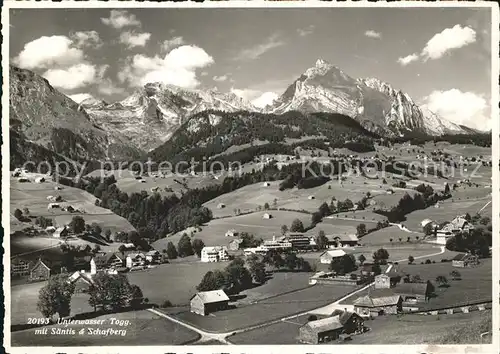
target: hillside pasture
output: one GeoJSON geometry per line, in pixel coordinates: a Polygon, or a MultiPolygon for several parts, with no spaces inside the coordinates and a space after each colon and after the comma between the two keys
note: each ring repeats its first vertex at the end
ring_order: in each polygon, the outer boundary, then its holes
{"type": "MultiPolygon", "coordinates": [[[[414,344],[442,344],[449,335],[462,332],[467,328],[471,332],[469,337],[460,343],[477,344],[481,343],[480,333],[492,327],[486,324],[491,323],[491,311],[477,311],[467,314],[458,314],[438,316],[406,315],[400,317],[394,316],[381,316],[374,320],[365,322],[365,326],[370,328],[369,332],[353,336],[349,344],[374,344],[378,345],[395,344],[409,345],[414,344]]],[[[307,322],[307,316],[302,316],[237,334],[228,338],[232,344],[249,345],[257,343],[264,345],[286,345],[301,344],[298,339],[299,327],[307,322]]],[[[449,341],[445,344],[456,344],[449,341]]]]}
{"type": "Polygon", "coordinates": [[[410,240],[415,242],[418,235],[419,240],[423,240],[425,234],[421,233],[410,233],[406,231],[402,230],[397,226],[391,226],[386,228],[385,228],[371,232],[360,238],[360,243],[367,245],[390,245],[399,244],[399,239],[400,237],[403,241],[405,244],[409,236],[410,240]]]}
{"type": "MultiPolygon", "coordinates": [[[[201,227],[201,231],[196,232],[191,237],[201,239],[207,246],[226,245],[234,238],[230,237],[225,237],[225,233],[229,230],[234,229],[239,232],[248,232],[258,238],[262,238],[265,240],[272,239],[273,235],[277,236],[281,235],[281,226],[286,224],[289,228],[294,219],[300,219],[306,228],[311,224],[311,216],[304,213],[273,210],[268,211],[273,217],[270,219],[263,219],[264,211],[250,214],[212,220],[201,227]]],[[[184,232],[180,232],[157,241],[152,245],[157,249],[161,249],[166,248],[168,242],[171,241],[176,245],[184,232]]]]}
{"type": "MultiPolygon", "coordinates": [[[[450,221],[456,217],[468,213],[472,215],[476,214],[479,210],[485,206],[489,199],[481,199],[479,200],[475,200],[452,202],[450,201],[440,202],[438,208],[432,206],[428,208],[414,211],[406,215],[406,219],[403,223],[407,228],[413,231],[422,231],[421,222],[425,219],[430,219],[439,223],[447,221],[450,221]]],[[[482,215],[486,215],[483,210],[482,215]]]]}
{"type": "MultiPolygon", "coordinates": [[[[133,226],[125,219],[113,213],[108,209],[95,206],[95,202],[96,198],[87,192],[80,189],[66,186],[62,186],[62,190],[54,190],[57,185],[54,181],[47,181],[43,183],[21,183],[16,180],[11,179],[10,198],[10,210],[12,215],[14,210],[28,208],[31,217],[43,216],[55,220],[55,226],[61,226],[70,222],[73,216],[79,215],[83,217],[87,223],[97,223],[104,230],[109,229],[113,232],[134,230],[133,226]],[[59,196],[64,200],[59,203],[61,207],[70,206],[83,212],[70,213],[59,208],[48,209],[49,200],[47,198],[50,196],[59,196]]],[[[30,223],[24,223],[26,228],[30,223]]]]}
{"type": "MultiPolygon", "coordinates": [[[[359,221],[346,220],[333,218],[324,218],[322,222],[318,223],[313,229],[307,231],[305,234],[309,236],[316,237],[320,231],[324,231],[326,236],[332,239],[337,236],[348,235],[355,235],[357,226],[363,222],[359,221]]],[[[369,228],[369,225],[366,226],[369,228]]]]}
{"type": "Polygon", "coordinates": [[[144,191],[149,194],[158,193],[162,196],[169,196],[173,194],[180,196],[182,192],[186,192],[187,190],[196,188],[200,189],[207,186],[221,184],[228,173],[224,172],[220,175],[216,174],[217,178],[216,178],[209,174],[199,174],[195,176],[186,173],[181,175],[167,174],[166,178],[146,176],[142,176],[142,180],[138,180],[134,177],[126,177],[118,178],[116,184],[120,190],[129,194],[134,193],[140,193],[144,191]],[[159,188],[156,193],[151,190],[155,188],[159,188]],[[165,188],[169,188],[173,191],[166,191],[165,188]]]}
{"type": "Polygon", "coordinates": [[[254,211],[268,203],[270,207],[274,207],[291,210],[304,210],[310,212],[315,212],[323,202],[330,204],[333,198],[340,200],[349,199],[354,202],[361,200],[369,192],[375,199],[379,198],[386,205],[396,205],[406,192],[411,194],[416,192],[411,190],[399,189],[392,195],[387,195],[386,189],[390,187],[383,187],[381,179],[370,179],[360,176],[350,175],[345,181],[341,181],[336,177],[330,181],[318,187],[303,189],[296,188],[279,191],[279,184],[283,181],[269,181],[267,186],[262,182],[252,184],[222,195],[203,204],[212,210],[214,217],[235,216],[235,210],[242,212],[254,211]],[[217,208],[222,204],[226,206],[223,208],[217,208]]]}
{"type": "Polygon", "coordinates": [[[240,307],[236,302],[236,308],[212,313],[211,316],[200,316],[187,311],[183,311],[175,314],[176,317],[197,327],[210,331],[225,332],[260,324],[275,320],[285,316],[310,310],[320,307],[332,302],[355,289],[351,286],[335,284],[337,285],[315,285],[302,290],[278,296],[249,305],[240,307]]]}

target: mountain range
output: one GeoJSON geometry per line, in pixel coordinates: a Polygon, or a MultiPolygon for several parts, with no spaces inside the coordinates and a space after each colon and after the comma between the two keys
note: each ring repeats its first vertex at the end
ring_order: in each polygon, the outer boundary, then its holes
{"type": "MultiPolygon", "coordinates": [[[[198,123],[191,121],[201,113],[207,111],[232,113],[239,112],[255,113],[252,119],[262,119],[291,112],[301,112],[303,119],[308,119],[309,114],[318,112],[340,114],[355,120],[366,131],[382,136],[401,136],[411,132],[429,135],[476,133],[472,129],[455,124],[416,104],[409,95],[375,78],[354,79],[335,66],[318,59],[315,64],[301,75],[271,104],[263,108],[258,108],[235,94],[221,92],[216,89],[204,90],[193,90],[160,83],[149,83],[137,90],[130,96],[120,102],[110,103],[94,98],[88,98],[78,104],[52,87],[47,80],[28,70],[10,67],[10,129],[25,140],[74,159],[134,159],[167,143],[179,129],[191,129],[198,123]]],[[[213,126],[219,124],[224,115],[212,114],[207,122],[213,126]]]]}

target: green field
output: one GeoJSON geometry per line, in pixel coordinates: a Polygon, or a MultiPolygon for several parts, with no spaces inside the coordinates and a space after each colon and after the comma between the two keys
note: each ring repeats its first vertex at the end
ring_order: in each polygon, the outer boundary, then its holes
{"type": "Polygon", "coordinates": [[[268,182],[270,186],[264,186],[264,182],[246,186],[234,191],[220,196],[204,204],[207,207],[212,210],[215,217],[227,216],[234,215],[234,210],[238,209],[242,212],[255,211],[259,206],[263,208],[264,204],[267,203],[274,208],[274,200],[276,200],[276,207],[293,210],[305,210],[311,212],[317,211],[319,206],[324,202],[330,204],[333,196],[338,200],[344,200],[348,198],[355,202],[361,200],[369,191],[376,201],[378,197],[386,205],[396,204],[406,192],[412,193],[414,191],[402,189],[395,190],[395,194],[391,195],[386,194],[387,187],[382,187],[382,180],[372,179],[352,175],[347,177],[347,180],[341,183],[336,177],[329,182],[321,186],[307,189],[299,189],[295,188],[282,191],[279,191],[278,187],[281,181],[276,181],[268,182]],[[220,209],[216,207],[222,203],[226,208],[220,209]],[[311,195],[315,199],[308,199],[311,195]]]}
{"type": "MultiPolygon", "coordinates": [[[[263,219],[264,212],[256,212],[250,214],[212,220],[208,223],[200,228],[202,230],[197,232],[191,237],[203,240],[206,246],[226,245],[234,238],[230,237],[225,237],[225,233],[229,230],[234,229],[239,232],[247,232],[253,234],[258,238],[268,239],[272,239],[274,233],[277,236],[281,235],[281,226],[285,223],[289,228],[293,220],[297,218],[302,221],[305,227],[309,227],[311,220],[311,216],[304,213],[272,210],[268,212],[274,217],[270,219],[263,219]]],[[[176,246],[183,232],[178,233],[167,237],[157,241],[153,244],[154,248],[159,250],[166,249],[168,241],[172,241],[176,246]]]]}
{"type": "Polygon", "coordinates": [[[396,226],[391,226],[370,233],[360,238],[360,243],[364,245],[386,245],[390,246],[399,245],[404,245],[408,243],[407,240],[409,236],[411,242],[417,242],[416,236],[420,238],[418,239],[422,241],[425,235],[422,233],[411,233],[402,230],[396,226]],[[399,242],[400,237],[403,241],[399,242]]]}
{"type": "Polygon", "coordinates": [[[165,178],[145,176],[142,177],[145,183],[142,183],[134,177],[124,177],[117,179],[116,185],[120,190],[129,194],[134,193],[139,193],[145,190],[148,194],[152,194],[151,189],[158,187],[158,193],[163,196],[168,196],[174,193],[180,196],[181,192],[186,192],[188,189],[203,188],[210,185],[219,184],[223,183],[224,177],[228,173],[225,173],[217,179],[213,178],[207,174],[208,175],[202,175],[192,176],[187,174],[179,176],[169,175],[165,178]],[[174,181],[176,180],[186,184],[187,188],[180,184],[174,181]],[[165,187],[170,188],[174,191],[170,192],[165,191],[165,187]]]}
{"type": "MultiPolygon", "coordinates": [[[[458,314],[437,316],[405,315],[401,317],[391,316],[383,316],[371,321],[366,321],[364,325],[371,329],[364,334],[353,336],[351,341],[345,343],[352,344],[376,344],[380,345],[389,344],[481,344],[480,334],[491,329],[491,310],[481,312],[477,311],[466,314],[458,314]],[[462,335],[457,338],[455,334],[462,335]]],[[[257,343],[265,345],[280,344],[284,345],[291,344],[301,344],[298,340],[299,327],[307,322],[307,317],[303,316],[245,332],[239,333],[227,339],[233,344],[248,345],[257,343]]]]}
{"type": "Polygon", "coordinates": [[[176,317],[195,326],[208,331],[219,332],[230,331],[255,325],[261,324],[281,318],[286,316],[320,307],[332,302],[355,289],[354,287],[345,285],[316,285],[311,287],[291,293],[278,296],[249,305],[226,310],[213,313],[209,316],[200,316],[187,311],[183,311],[175,314],[176,317]]]}
{"type": "MultiPolygon", "coordinates": [[[[11,288],[11,325],[23,325],[27,324],[29,318],[38,318],[42,315],[37,309],[37,303],[40,289],[47,284],[45,282],[39,282],[35,283],[31,283],[13,286],[11,288]]],[[[88,303],[88,295],[84,294],[75,294],[72,299],[71,306],[71,316],[84,313],[93,312],[93,308],[88,303]]]]}
{"type": "Polygon", "coordinates": [[[35,333],[35,329],[30,329],[11,333],[12,346],[89,346],[126,346],[179,345],[191,343],[199,339],[198,334],[180,325],[163,318],[146,310],[141,310],[100,316],[95,319],[104,319],[107,321],[102,325],[98,326],[80,325],[72,325],[65,327],[59,325],[47,326],[48,334],[44,335],[35,333]],[[125,335],[113,335],[107,336],[97,335],[93,335],[88,332],[88,328],[105,330],[108,328],[116,330],[126,330],[125,335]],[[86,334],[78,335],[59,335],[51,334],[52,329],[58,328],[63,328],[74,329],[77,333],[84,328],[86,334]],[[111,324],[111,318],[119,320],[128,320],[130,325],[124,326],[120,326],[116,324],[111,324]]]}
{"type": "MultiPolygon", "coordinates": [[[[62,190],[54,190],[57,184],[49,180],[43,183],[19,183],[17,179],[11,178],[10,197],[10,210],[12,215],[14,210],[28,208],[31,216],[35,217],[42,216],[54,219],[57,227],[68,223],[74,215],[80,215],[89,223],[95,222],[101,226],[104,230],[109,229],[114,233],[120,231],[129,231],[134,230],[133,226],[125,219],[113,213],[107,209],[95,206],[95,197],[83,190],[76,188],[64,186],[62,190]],[[85,213],[75,213],[65,212],[59,209],[54,209],[48,210],[49,199],[47,201],[47,196],[60,196],[64,199],[60,206],[70,205],[85,213]]],[[[19,223],[10,226],[16,226],[17,229],[21,229],[30,225],[30,223],[19,223]]]]}
{"type": "Polygon", "coordinates": [[[196,292],[196,287],[202,279],[205,273],[211,270],[220,269],[224,268],[229,263],[225,262],[203,263],[191,257],[193,261],[182,261],[161,265],[153,269],[143,271],[129,272],[127,276],[131,284],[137,285],[143,290],[144,297],[148,298],[150,303],[161,305],[167,299],[175,305],[179,305],[188,304],[190,299],[196,292]]]}
{"type": "MultiPolygon", "coordinates": [[[[407,228],[413,231],[422,231],[421,222],[425,219],[430,219],[439,223],[452,220],[456,217],[468,213],[471,215],[475,214],[488,203],[489,199],[481,199],[479,200],[475,200],[451,202],[451,201],[440,202],[438,208],[434,207],[430,207],[422,210],[417,210],[406,215],[406,220],[402,222],[407,228]]],[[[486,208],[480,215],[492,217],[486,213],[491,209],[491,203],[489,208],[486,208]]]]}

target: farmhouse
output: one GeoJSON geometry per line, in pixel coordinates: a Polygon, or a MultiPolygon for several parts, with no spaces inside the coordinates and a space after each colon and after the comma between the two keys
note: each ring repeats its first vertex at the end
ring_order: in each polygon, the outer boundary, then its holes
{"type": "Polygon", "coordinates": [[[68,278],[68,282],[74,285],[75,287],[75,293],[85,293],[89,292],[90,288],[94,285],[94,281],[91,274],[79,271],[78,271],[74,273],[68,278]]]}
{"type": "Polygon", "coordinates": [[[37,263],[33,267],[30,272],[30,281],[37,281],[48,280],[52,275],[57,274],[61,272],[61,268],[59,263],[39,259],[37,263]]]}
{"type": "Polygon", "coordinates": [[[204,316],[208,315],[209,313],[227,309],[229,305],[229,298],[223,290],[214,290],[212,291],[200,292],[194,295],[190,300],[190,304],[191,312],[204,316]]]}
{"type": "Polygon", "coordinates": [[[432,220],[427,218],[427,219],[422,220],[421,222],[421,226],[422,228],[426,226],[427,224],[432,223],[432,220]]]}
{"type": "MultiPolygon", "coordinates": [[[[347,334],[361,333],[365,331],[364,324],[364,319],[356,313],[351,311],[344,310],[344,311],[340,310],[342,312],[339,316],[340,321],[343,326],[343,332],[347,334]]],[[[339,310],[335,310],[333,315],[337,315],[335,312],[339,310]]]]}
{"type": "Polygon", "coordinates": [[[60,208],[60,204],[58,203],[49,203],[48,206],[48,210],[53,209],[60,208]]]}
{"type": "Polygon", "coordinates": [[[62,227],[58,227],[53,234],[53,237],[59,238],[63,237],[67,237],[69,234],[69,228],[68,230],[67,226],[60,226],[62,227]]]}
{"type": "Polygon", "coordinates": [[[95,275],[97,271],[106,269],[111,268],[116,268],[123,267],[126,259],[121,253],[105,253],[103,252],[94,256],[91,262],[91,273],[95,275]]]}
{"type": "Polygon", "coordinates": [[[343,331],[343,326],[338,315],[332,317],[326,317],[326,318],[313,321],[310,321],[299,328],[299,340],[303,343],[316,344],[333,341],[339,338],[343,331]]]}
{"type": "Polygon", "coordinates": [[[261,245],[260,246],[252,248],[245,248],[244,250],[244,254],[245,256],[249,256],[254,254],[261,255],[266,255],[269,251],[269,249],[261,245]]]}
{"type": "Polygon", "coordinates": [[[396,285],[393,289],[394,293],[401,296],[404,302],[415,303],[422,302],[426,302],[430,296],[430,292],[429,281],[424,283],[400,283],[396,285]]]}
{"type": "Polygon", "coordinates": [[[269,213],[265,213],[263,216],[263,219],[271,219],[272,217],[273,216],[269,213]]]}
{"type": "Polygon", "coordinates": [[[225,234],[225,237],[235,237],[239,236],[239,232],[238,232],[234,229],[230,229],[232,230],[228,230],[225,234]]]}
{"type": "Polygon", "coordinates": [[[148,251],[145,256],[146,256],[146,261],[150,263],[151,264],[157,264],[161,263],[161,255],[159,251],[157,250],[150,250],[152,251],[148,251]]]}
{"type": "Polygon", "coordinates": [[[15,259],[11,261],[11,276],[15,277],[18,276],[26,276],[30,274],[30,267],[33,265],[32,262],[21,259],[15,259]]]}
{"type": "Polygon", "coordinates": [[[284,238],[282,238],[278,240],[277,241],[274,235],[273,239],[264,241],[262,245],[263,247],[268,249],[269,250],[283,251],[288,250],[292,248],[292,243],[284,238]]]}
{"type": "Polygon", "coordinates": [[[221,209],[225,208],[225,204],[223,203],[219,203],[217,206],[218,209],[221,209]]]}
{"type": "Polygon", "coordinates": [[[452,259],[452,266],[455,267],[461,267],[461,268],[477,266],[479,263],[478,258],[477,256],[466,253],[461,253],[457,255],[452,259]]]}
{"type": "Polygon", "coordinates": [[[234,239],[229,242],[228,249],[232,251],[236,251],[240,249],[241,245],[241,243],[244,241],[240,239],[234,239]]]}
{"type": "Polygon", "coordinates": [[[353,253],[353,249],[336,249],[334,250],[330,250],[323,252],[320,256],[320,263],[325,264],[330,264],[334,258],[343,257],[344,255],[351,254],[353,253]]]}
{"type": "Polygon", "coordinates": [[[334,240],[336,244],[340,244],[343,247],[350,246],[354,246],[358,245],[359,240],[357,236],[353,234],[348,235],[334,236],[333,239],[334,240]]]}
{"type": "Polygon", "coordinates": [[[270,183],[268,182],[264,182],[263,185],[265,187],[269,187],[270,185],[270,183]]]}
{"type": "Polygon", "coordinates": [[[35,183],[41,183],[45,182],[45,178],[43,177],[36,177],[35,179],[35,183]]]}
{"type": "Polygon", "coordinates": [[[391,287],[391,278],[386,274],[380,274],[376,276],[375,277],[375,288],[378,289],[387,289],[391,287]]]}
{"type": "Polygon", "coordinates": [[[353,303],[355,312],[364,317],[376,317],[381,315],[390,314],[396,314],[402,311],[402,305],[403,301],[401,296],[397,295],[387,296],[382,296],[376,297],[367,295],[362,297],[357,298],[353,303]]]}
{"type": "Polygon", "coordinates": [[[213,262],[224,261],[229,259],[226,246],[217,246],[207,247],[207,246],[202,249],[201,254],[201,261],[204,262],[213,262]]]}
{"type": "Polygon", "coordinates": [[[129,253],[126,258],[126,267],[128,268],[139,267],[144,265],[146,258],[144,254],[139,252],[135,253],[129,253]]]}
{"type": "Polygon", "coordinates": [[[53,226],[50,226],[46,227],[45,231],[49,233],[52,233],[56,231],[56,228],[53,226]]]}

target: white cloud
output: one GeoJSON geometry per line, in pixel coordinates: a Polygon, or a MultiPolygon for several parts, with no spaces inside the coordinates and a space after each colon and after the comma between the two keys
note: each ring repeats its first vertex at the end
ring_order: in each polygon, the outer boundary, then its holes
{"type": "Polygon", "coordinates": [[[82,102],[87,99],[92,98],[93,98],[93,96],[87,93],[77,93],[79,94],[69,95],[68,97],[78,104],[82,102]]]}
{"type": "Polygon", "coordinates": [[[314,25],[310,25],[310,26],[301,29],[297,29],[299,36],[304,37],[309,35],[313,33],[314,31],[315,26],[314,25]]]}
{"type": "Polygon", "coordinates": [[[270,50],[285,44],[285,42],[279,39],[279,36],[275,34],[270,37],[264,42],[243,50],[238,53],[234,58],[236,60],[254,60],[258,58],[270,50]]]}
{"type": "Polygon", "coordinates": [[[488,102],[484,97],[473,92],[463,92],[457,89],[452,89],[447,91],[433,91],[429,96],[425,97],[423,106],[446,119],[455,123],[482,130],[491,130],[492,122],[490,115],[488,102]]]}
{"type": "Polygon", "coordinates": [[[126,45],[129,49],[132,48],[137,47],[139,46],[144,47],[151,36],[151,33],[138,33],[127,31],[120,34],[120,42],[126,45]]]}
{"type": "Polygon", "coordinates": [[[382,37],[381,33],[377,32],[373,30],[368,30],[365,32],[365,36],[372,38],[379,39],[382,37]]]}
{"type": "Polygon", "coordinates": [[[262,94],[262,95],[255,99],[251,101],[252,104],[257,107],[262,108],[267,107],[265,106],[272,104],[277,98],[278,100],[279,95],[274,92],[266,92],[262,94]]]}
{"type": "Polygon", "coordinates": [[[200,75],[203,76],[208,76],[208,72],[204,71],[203,72],[202,71],[200,75]]]}
{"type": "Polygon", "coordinates": [[[22,68],[30,69],[41,68],[47,68],[54,65],[61,66],[66,66],[75,64],[84,60],[84,52],[80,49],[73,46],[73,41],[69,38],[65,36],[43,36],[26,44],[23,49],[13,61],[22,68]]]}
{"type": "Polygon", "coordinates": [[[80,63],[63,69],[48,69],[42,76],[46,78],[52,86],[67,90],[71,90],[85,86],[94,83],[98,77],[99,72],[94,65],[84,63],[80,63]]]}
{"type": "Polygon", "coordinates": [[[397,62],[402,65],[405,66],[411,63],[412,62],[417,61],[419,58],[418,54],[414,53],[404,57],[402,57],[398,58],[397,62]]]}
{"type": "Polygon", "coordinates": [[[73,33],[70,37],[76,42],[76,46],[81,47],[100,47],[104,44],[99,36],[98,32],[94,31],[80,31],[73,33]]]}
{"type": "Polygon", "coordinates": [[[130,86],[141,86],[150,82],[161,82],[188,88],[193,88],[198,86],[199,82],[196,77],[196,70],[206,67],[214,63],[214,59],[201,48],[196,46],[185,45],[177,48],[168,53],[163,59],[158,56],[150,57],[140,54],[138,54],[129,59],[126,65],[119,73],[119,79],[123,82],[128,82],[130,86]]]}
{"type": "Polygon", "coordinates": [[[231,92],[241,98],[252,103],[255,107],[263,108],[269,104],[270,104],[280,96],[274,92],[263,92],[259,90],[252,89],[246,88],[248,89],[243,89],[231,88],[231,92]]]}
{"type": "Polygon", "coordinates": [[[162,44],[162,50],[165,52],[167,52],[176,47],[183,45],[185,42],[183,38],[184,37],[179,36],[168,40],[165,40],[162,44]]]}
{"type": "Polygon", "coordinates": [[[476,33],[471,27],[462,27],[458,24],[451,28],[448,28],[439,33],[435,34],[427,43],[421,54],[424,60],[441,58],[446,52],[463,47],[476,41],[476,33]]]}
{"type": "Polygon", "coordinates": [[[401,57],[397,60],[402,65],[406,65],[419,59],[426,61],[430,59],[438,59],[444,56],[449,51],[463,47],[475,42],[476,40],[476,31],[470,27],[463,27],[458,24],[453,27],[445,29],[441,32],[436,34],[429,40],[424,48],[419,55],[416,52],[405,57],[401,57]]]}
{"type": "Polygon", "coordinates": [[[215,76],[214,75],[213,80],[217,82],[222,82],[227,80],[228,78],[228,76],[226,75],[223,75],[219,76],[215,76]]]}
{"type": "Polygon", "coordinates": [[[243,99],[249,101],[251,101],[262,95],[262,92],[257,90],[249,89],[243,89],[231,88],[230,92],[243,99]]]}
{"type": "Polygon", "coordinates": [[[109,96],[117,94],[121,94],[125,93],[125,89],[116,86],[110,79],[101,79],[99,83],[97,88],[99,93],[109,96]]]}
{"type": "Polygon", "coordinates": [[[101,22],[116,29],[120,29],[124,27],[131,26],[140,26],[141,22],[137,19],[135,15],[131,14],[124,10],[111,10],[109,18],[101,18],[101,22]]]}

